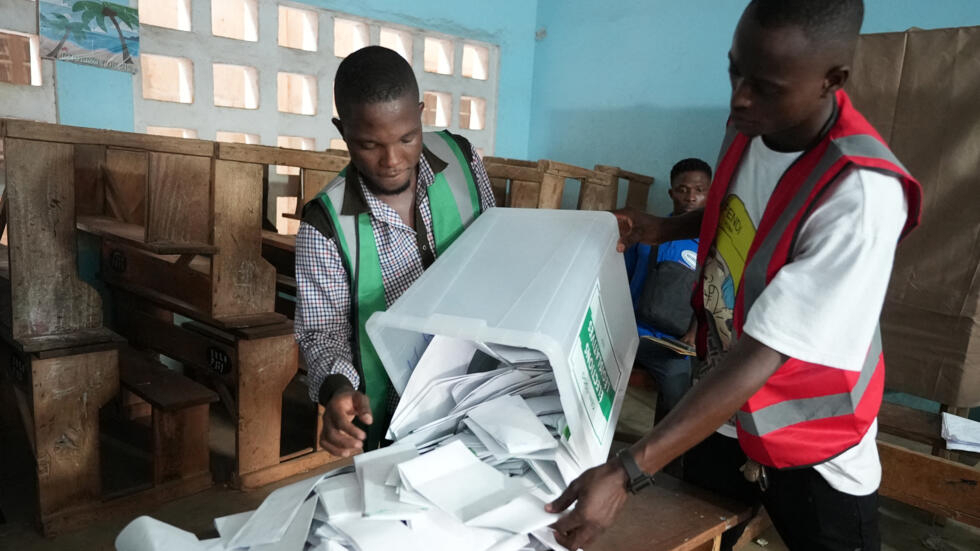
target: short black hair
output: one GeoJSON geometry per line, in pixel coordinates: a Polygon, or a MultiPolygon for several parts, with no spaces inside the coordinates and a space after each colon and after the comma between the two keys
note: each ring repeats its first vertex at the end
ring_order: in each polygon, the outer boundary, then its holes
{"type": "Polygon", "coordinates": [[[339,65],[334,82],[334,99],[337,111],[341,118],[350,114],[351,106],[393,101],[401,98],[407,94],[413,94],[417,100],[419,93],[418,84],[411,65],[398,53],[390,49],[379,46],[368,46],[350,54],[339,65]]]}
{"type": "Polygon", "coordinates": [[[764,28],[799,26],[811,41],[818,43],[838,42],[848,45],[857,40],[863,22],[864,10],[863,0],[753,0],[749,6],[754,8],[753,14],[756,21],[764,28]]]}
{"type": "Polygon", "coordinates": [[[682,173],[693,171],[699,171],[705,173],[710,181],[712,174],[712,170],[709,164],[702,160],[697,158],[686,158],[676,163],[672,168],[670,174],[670,182],[672,186],[675,178],[682,173]]]}

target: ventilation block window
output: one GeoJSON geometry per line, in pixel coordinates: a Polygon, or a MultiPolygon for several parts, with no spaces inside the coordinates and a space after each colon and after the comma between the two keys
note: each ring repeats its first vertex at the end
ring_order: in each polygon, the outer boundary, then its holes
{"type": "Polygon", "coordinates": [[[190,0],[139,0],[138,5],[139,20],[141,24],[150,25],[184,31],[191,31],[190,6],[190,0]]]}
{"type": "Polygon", "coordinates": [[[212,28],[212,35],[254,42],[258,40],[257,8],[257,0],[211,0],[212,28]]]}
{"type": "Polygon", "coordinates": [[[141,65],[142,85],[142,94],[145,99],[183,103],[191,103],[193,99],[193,64],[189,59],[141,53],[139,57],[141,65]]]}
{"type": "Polygon", "coordinates": [[[424,94],[424,107],[422,120],[424,125],[439,127],[448,127],[450,123],[452,98],[450,93],[425,91],[424,94]]]}
{"type": "Polygon", "coordinates": [[[369,43],[369,33],[368,26],[364,23],[358,21],[336,18],[334,21],[334,53],[336,57],[344,58],[355,51],[367,46],[369,43]]]}
{"type": "Polygon", "coordinates": [[[314,76],[281,72],[277,74],[278,98],[278,110],[282,112],[306,115],[315,115],[317,108],[317,84],[314,76]]]}
{"type": "Polygon", "coordinates": [[[318,29],[318,19],[317,12],[279,5],[278,10],[279,15],[278,24],[278,45],[285,47],[309,51],[317,51],[318,29]]]}
{"type": "Polygon", "coordinates": [[[453,73],[453,62],[454,58],[453,43],[451,40],[442,39],[431,37],[425,37],[424,44],[424,69],[426,72],[450,75],[453,73]]]}
{"type": "Polygon", "coordinates": [[[258,109],[258,82],[257,71],[254,67],[215,63],[213,67],[214,93],[214,106],[247,109],[258,109]]]}

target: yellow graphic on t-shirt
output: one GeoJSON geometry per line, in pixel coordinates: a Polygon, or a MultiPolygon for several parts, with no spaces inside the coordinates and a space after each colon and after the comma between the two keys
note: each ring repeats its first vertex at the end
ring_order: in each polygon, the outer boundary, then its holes
{"type": "MultiPolygon", "coordinates": [[[[709,254],[703,273],[704,305],[713,323],[714,332],[722,351],[727,351],[731,345],[733,329],[733,313],[735,298],[745,267],[746,259],[756,233],[756,229],[741,199],[734,195],[729,195],[723,202],[714,245],[709,254]]],[[[709,337],[709,343],[715,340],[709,337]]]]}
{"type": "Polygon", "coordinates": [[[738,290],[744,270],[748,253],[755,236],[756,230],[742,201],[736,195],[729,195],[723,203],[715,242],[718,252],[722,257],[729,269],[733,284],[734,292],[738,290]]]}

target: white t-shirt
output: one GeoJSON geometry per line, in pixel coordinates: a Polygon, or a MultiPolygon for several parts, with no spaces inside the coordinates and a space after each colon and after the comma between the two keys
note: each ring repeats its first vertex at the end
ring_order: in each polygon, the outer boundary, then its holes
{"type": "MultiPolygon", "coordinates": [[[[896,178],[871,170],[851,168],[839,178],[803,224],[791,254],[793,259],[781,268],[748,312],[743,332],[785,356],[844,370],[860,371],[880,315],[892,267],[896,245],[907,216],[907,205],[901,184],[896,178]]],[[[724,202],[718,237],[705,266],[705,303],[709,319],[709,358],[718,359],[731,345],[733,306],[746,255],[770,197],[781,176],[802,153],[783,153],[769,149],[759,136],[751,141],[724,202]]],[[[836,490],[853,495],[868,495],[879,487],[881,473],[875,440],[877,425],[875,421],[859,444],[834,458],[814,467],[836,490]]],[[[718,432],[735,437],[734,426],[726,424],[718,432]]]]}

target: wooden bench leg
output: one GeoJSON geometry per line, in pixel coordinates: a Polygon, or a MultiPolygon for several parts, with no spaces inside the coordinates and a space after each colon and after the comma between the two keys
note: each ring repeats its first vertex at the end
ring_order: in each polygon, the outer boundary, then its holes
{"type": "Polygon", "coordinates": [[[158,485],[165,482],[183,479],[209,472],[209,404],[203,404],[174,411],[163,411],[156,408],[153,412],[154,485],[158,485]]]}
{"type": "Polygon", "coordinates": [[[237,345],[238,393],[238,420],[237,441],[238,475],[242,477],[264,468],[278,465],[280,460],[280,449],[282,397],[286,387],[298,370],[298,351],[292,334],[249,340],[238,340],[237,345]]]}
{"type": "Polygon", "coordinates": [[[118,378],[117,351],[111,350],[45,359],[31,358],[31,383],[34,420],[34,439],[36,447],[39,508],[42,521],[62,510],[100,501],[101,497],[99,442],[99,408],[109,402],[118,392],[118,378]]]}

